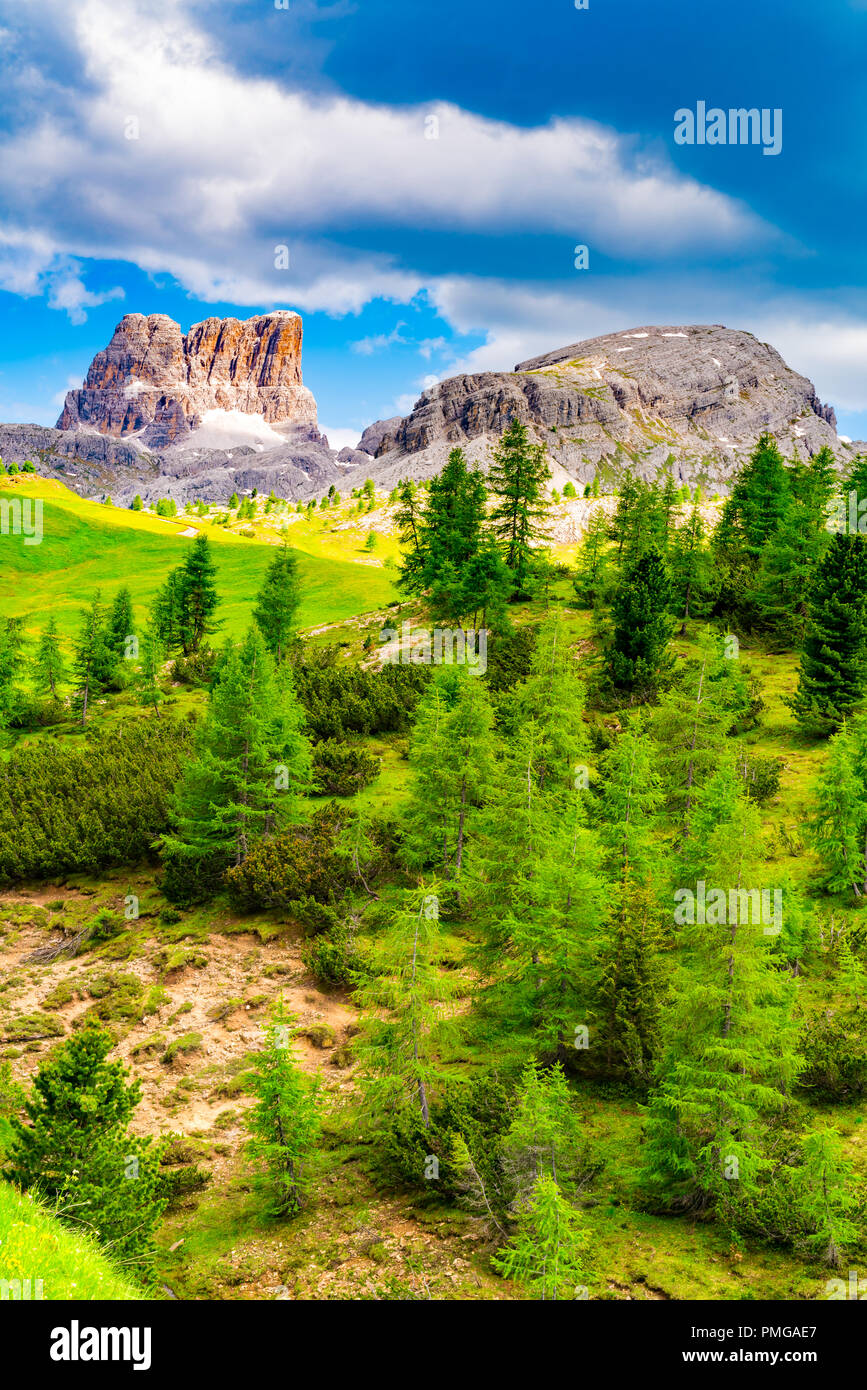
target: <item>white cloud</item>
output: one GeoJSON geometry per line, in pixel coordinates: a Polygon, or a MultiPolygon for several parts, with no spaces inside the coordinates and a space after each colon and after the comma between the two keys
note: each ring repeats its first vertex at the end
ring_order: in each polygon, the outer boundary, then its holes
{"type": "Polygon", "coordinates": [[[388,334],[373,335],[350,343],[350,347],[353,352],[363,355],[371,355],[376,352],[385,350],[394,345],[405,345],[410,341],[399,332],[407,325],[401,322],[388,334]]]}
{"type": "MultiPolygon", "coordinates": [[[[0,188],[4,206],[25,208],[36,235],[70,255],[132,260],[152,273],[170,272],[197,298],[246,304],[275,303],[339,313],[356,312],[375,295],[406,303],[427,281],[386,253],[354,253],[319,238],[355,225],[452,231],[553,233],[642,259],[754,246],[767,239],[771,230],[741,204],[676,172],[662,157],[650,156],[615,131],[577,118],[528,129],[486,119],[446,103],[400,109],[343,97],[316,97],[233,71],[179,0],[83,0],[75,6],[45,0],[41,22],[77,50],[84,73],[61,89],[35,81],[32,66],[12,64],[6,92],[7,109],[19,92],[28,116],[6,142],[0,188]],[[274,271],[274,246],[290,246],[291,270],[274,271]],[[424,139],[425,117],[439,117],[439,140],[424,139]]],[[[62,288],[57,301],[75,315],[87,308],[86,294],[62,288]]],[[[12,23],[21,14],[16,1],[0,0],[12,23]]]]}
{"type": "Polygon", "coordinates": [[[62,269],[48,275],[49,288],[48,299],[49,306],[54,309],[64,310],[73,324],[83,324],[86,320],[86,309],[114,300],[124,298],[124,290],[120,287],[114,287],[101,293],[95,293],[88,290],[81,279],[77,268],[62,269]]]}
{"type": "Polygon", "coordinates": [[[356,448],[362,431],[358,429],[354,429],[338,427],[333,427],[320,423],[319,428],[321,433],[327,437],[330,447],[338,451],[345,447],[356,448]]]}
{"type": "Polygon", "coordinates": [[[115,287],[101,293],[90,292],[82,281],[80,264],[59,250],[49,237],[38,232],[14,231],[0,228],[0,288],[25,297],[46,294],[51,308],[65,311],[74,324],[85,322],[87,309],[124,296],[123,288],[115,287]]]}

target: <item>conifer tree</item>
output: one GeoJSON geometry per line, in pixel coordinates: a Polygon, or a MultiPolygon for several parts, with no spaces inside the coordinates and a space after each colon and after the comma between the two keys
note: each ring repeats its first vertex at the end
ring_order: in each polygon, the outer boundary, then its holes
{"type": "Polygon", "coordinates": [[[599,835],[605,850],[605,866],[609,882],[606,938],[601,951],[601,972],[596,1007],[599,1047],[609,1074],[625,1074],[640,1085],[648,1084],[659,1042],[659,1020],[664,984],[662,957],[665,941],[659,889],[665,877],[659,871],[660,848],[653,843],[653,828],[663,800],[652,747],[641,722],[635,729],[625,730],[605,760],[599,812],[599,835]]]}
{"type": "Polygon", "coordinates": [[[784,462],[773,437],[767,433],[761,436],[749,461],[742,471],[724,507],[715,539],[717,553],[733,575],[744,573],[751,577],[757,570],[764,548],[777,533],[791,504],[789,482],[784,462]]]}
{"type": "Polygon", "coordinates": [[[405,851],[408,864],[421,869],[433,866],[447,880],[461,881],[466,839],[491,780],[495,753],[492,733],[493,713],[485,685],[465,666],[452,665],[439,668],[419,706],[410,744],[411,790],[406,820],[405,851]]]}
{"type": "Polygon", "coordinates": [[[60,644],[55,617],[51,615],[47,626],[41,634],[33,660],[32,670],[34,685],[39,693],[50,694],[55,703],[60,701],[59,688],[67,681],[67,671],[60,644]]]}
{"type": "Polygon", "coordinates": [[[454,995],[454,984],[440,969],[443,941],[439,918],[440,890],[435,879],[412,890],[404,890],[401,903],[383,936],[377,941],[371,954],[372,969],[361,982],[357,994],[363,1009],[360,1061],[367,1099],[375,1115],[384,1119],[411,1107],[417,1111],[425,1130],[430,1126],[430,1088],[441,1077],[435,1047],[449,1035],[449,1020],[443,1006],[454,995]]]}
{"type": "Polygon", "coordinates": [[[214,631],[213,614],[219,602],[215,584],[216,570],[207,535],[200,533],[195,539],[180,570],[177,588],[177,601],[180,637],[185,655],[193,655],[199,652],[203,639],[214,631]]]}
{"type": "Polygon", "coordinates": [[[511,721],[522,727],[532,724],[535,730],[535,757],[533,776],[540,790],[572,799],[578,765],[584,766],[589,758],[587,733],[583,718],[585,692],[578,665],[569,647],[567,630],[560,616],[554,613],[540,625],[528,675],[513,691],[511,721]]]}
{"type": "Polygon", "coordinates": [[[622,478],[615,512],[611,522],[610,536],[617,546],[617,561],[621,561],[633,514],[636,507],[640,489],[638,481],[632,473],[626,473],[622,478]]]}
{"type": "Polygon", "coordinates": [[[445,566],[452,566],[458,572],[476,556],[480,546],[485,515],[486,492],[483,477],[479,470],[469,468],[463,450],[455,447],[450,452],[442,472],[431,479],[424,515],[424,548],[425,560],[423,578],[426,586],[431,585],[445,566]]]}
{"type": "Polygon", "coordinates": [[[581,1224],[578,1214],[563,1196],[555,1179],[546,1175],[539,1178],[528,1203],[518,1216],[518,1230],[511,1242],[492,1258],[493,1267],[505,1277],[515,1279],[526,1286],[535,1298],[545,1301],[581,1298],[587,1295],[584,1280],[588,1277],[590,1236],[581,1224]]]}
{"type": "Polygon", "coordinates": [[[562,1185],[568,1184],[577,1164],[581,1138],[580,1125],[563,1068],[560,1063],[544,1069],[535,1058],[523,1070],[515,1098],[512,1120],[502,1142],[502,1162],[510,1177],[513,1189],[519,1198],[525,1197],[540,1177],[549,1176],[562,1185]]]}
{"type": "Polygon", "coordinates": [[[671,631],[668,609],[671,599],[671,586],[666,566],[657,552],[649,550],[635,565],[624,572],[612,606],[613,631],[608,657],[608,674],[614,688],[629,695],[631,700],[645,700],[655,693],[665,681],[673,663],[668,647],[671,631]]]}
{"type": "Polygon", "coordinates": [[[154,626],[151,622],[145,628],[142,637],[140,653],[140,662],[134,678],[134,684],[140,703],[153,709],[156,716],[160,717],[160,705],[164,699],[160,683],[162,668],[166,658],[166,651],[154,626]]]}
{"type": "Polygon", "coordinates": [[[831,740],[828,757],[816,787],[815,810],[810,822],[813,840],[827,869],[826,885],[833,892],[851,890],[857,898],[867,894],[867,715],[859,714],[831,740]]]}
{"type": "Polygon", "coordinates": [[[675,530],[671,538],[668,559],[675,609],[681,617],[680,635],[685,636],[690,618],[703,615],[712,587],[713,572],[710,553],[706,544],[704,524],[698,507],[694,506],[685,524],[675,530]]]}
{"type": "Polygon", "coordinates": [[[606,546],[608,535],[608,525],[604,512],[595,511],[588,523],[582,546],[579,552],[574,585],[575,592],[582,601],[595,606],[604,589],[608,565],[606,546]]]}
{"type": "Polygon", "coordinates": [[[786,469],[790,501],[771,542],[763,548],[755,578],[748,591],[748,600],[756,625],[783,649],[802,644],[807,620],[807,597],[814,573],[830,542],[830,534],[827,524],[829,503],[837,486],[831,451],[824,447],[807,466],[797,461],[786,469]]]}
{"type": "Polygon", "coordinates": [[[853,1246],[858,1242],[861,1232],[855,1218],[859,1206],[851,1163],[843,1157],[840,1138],[836,1131],[827,1126],[807,1134],[801,1145],[801,1163],[797,1171],[799,1208],[808,1232],[807,1245],[830,1267],[837,1268],[841,1265],[844,1248],[853,1246]]]}
{"type": "Polygon", "coordinates": [[[545,521],[550,503],[545,488],[551,477],[543,445],[531,442],[526,426],[515,418],[505,431],[491,457],[488,474],[488,487],[495,500],[490,519],[492,532],[501,546],[505,563],[512,572],[517,592],[523,592],[531,572],[533,543],[545,539],[546,533],[545,521]]]}
{"type": "Polygon", "coordinates": [[[424,574],[427,554],[425,538],[422,499],[418,489],[411,479],[399,484],[394,520],[395,525],[402,547],[402,553],[398,574],[398,587],[404,594],[419,595],[425,587],[424,574]]]}
{"type": "Polygon", "coordinates": [[[663,496],[657,484],[634,479],[631,503],[621,522],[622,531],[621,535],[620,560],[624,568],[632,568],[649,551],[665,554],[668,544],[668,516],[663,496]]]}
{"type": "Polygon", "coordinates": [[[155,597],[150,614],[151,622],[160,641],[168,654],[181,650],[182,644],[180,601],[181,569],[178,567],[170,571],[155,597]]]}
{"type": "Polygon", "coordinates": [[[667,472],[665,476],[665,482],[659,497],[659,506],[663,529],[662,543],[666,551],[675,527],[674,514],[679,505],[679,491],[676,487],[671,473],[667,472]]]}
{"type": "Polygon", "coordinates": [[[74,700],[75,706],[80,711],[82,725],[86,723],[89,705],[102,691],[101,676],[110,662],[106,644],[104,625],[104,612],[101,602],[101,593],[97,589],[88,609],[82,611],[78,638],[74,646],[74,657],[73,668],[75,688],[74,700]]]}
{"type": "Polygon", "coordinates": [[[142,1095],[139,1081],[130,1081],[122,1063],[105,1061],[114,1041],[106,1029],[90,1026],[72,1034],[41,1063],[24,1109],[26,1120],[11,1119],[12,1142],[8,1150],[6,1177],[26,1190],[35,1190],[55,1203],[63,1221],[90,1229],[120,1262],[132,1265],[143,1277],[149,1276],[154,1256],[154,1229],[165,1205],[159,1173],[160,1146],[130,1134],[126,1127],[142,1095]]]}
{"type": "Polygon", "coordinates": [[[650,728],[659,748],[659,765],[663,786],[670,810],[681,823],[688,819],[697,789],[718,766],[725,744],[726,735],[749,706],[749,693],[739,661],[726,657],[724,639],[709,630],[701,635],[699,660],[686,666],[677,683],[666,692],[652,716],[650,728]]]}
{"type": "Polygon", "coordinates": [[[0,732],[8,727],[19,711],[22,699],[21,692],[16,683],[22,668],[25,643],[23,627],[23,619],[16,617],[6,617],[0,627],[0,732]]]}
{"type": "Polygon", "coordinates": [[[626,871],[616,887],[607,925],[607,938],[600,953],[600,974],[595,1011],[597,1019],[596,1056],[603,1056],[606,1074],[627,1079],[642,1090],[651,1083],[660,1043],[660,1033],[666,990],[666,973],[664,954],[666,948],[665,919],[658,889],[652,878],[644,879],[626,871]]]}
{"type": "Polygon", "coordinates": [[[716,1206],[735,1227],[739,1203],[753,1192],[768,1163],[765,1145],[767,1123],[789,1105],[788,1094],[800,1063],[795,1046],[793,982],[776,969],[768,935],[754,919],[751,902],[731,895],[759,890],[757,852],[760,824],[756,808],[746,799],[733,766],[724,764],[697,795],[683,858],[681,884],[675,896],[680,949],[671,1005],[665,1012],[663,1044],[648,1112],[645,1176],[650,1186],[666,1193],[666,1199],[686,1210],[716,1206]]]}
{"type": "Polygon", "coordinates": [[[132,601],[129,589],[125,585],[116,594],[108,614],[106,638],[106,642],[116,664],[125,659],[127,638],[134,633],[132,601]]]}
{"type": "Polygon", "coordinates": [[[431,587],[431,605],[434,613],[440,613],[445,620],[464,626],[470,617],[472,630],[489,628],[501,631],[508,627],[506,616],[506,604],[512,589],[512,576],[491,537],[483,534],[477,551],[455,576],[457,581],[450,592],[448,576],[440,575],[431,587]]]}
{"type": "Polygon", "coordinates": [[[203,890],[212,891],[225,869],[243,862],[254,839],[298,817],[298,796],[310,786],[311,746],[302,732],[304,717],[286,663],[276,672],[258,629],[251,627],[241,645],[229,649],[210,697],[207,713],[197,734],[195,753],[177,790],[175,830],[164,837],[167,870],[166,889],[177,901],[203,890]]]}
{"type": "Polygon", "coordinates": [[[270,654],[278,665],[285,659],[296,634],[296,618],[301,599],[301,592],[296,551],[285,542],[270,564],[258,595],[253,615],[270,654]]]}
{"type": "Polygon", "coordinates": [[[570,796],[553,777],[540,787],[540,773],[549,766],[550,743],[544,730],[532,719],[520,725],[500,763],[490,801],[480,816],[472,857],[472,895],[482,935],[478,956],[479,967],[486,980],[486,999],[512,1030],[532,1029],[542,1052],[563,1056],[574,1044],[576,1026],[585,1026],[592,998],[592,983],[603,915],[603,885],[597,870],[601,854],[595,836],[586,823],[583,783],[578,777],[570,796]]]}
{"type": "Polygon", "coordinates": [[[661,780],[657,769],[655,749],[647,735],[647,722],[639,718],[633,727],[625,729],[605,758],[601,769],[602,783],[598,814],[600,838],[604,847],[606,870],[614,881],[624,881],[633,877],[644,879],[652,869],[655,857],[653,831],[662,803],[661,780]]]}
{"type": "Polygon", "coordinates": [[[860,535],[834,535],[816,574],[809,596],[807,632],[801,657],[798,688],[789,703],[800,723],[807,729],[826,734],[838,729],[861,701],[867,690],[867,546],[860,535]]]}
{"type": "Polygon", "coordinates": [[[318,1079],[311,1082],[300,1069],[290,1040],[296,1020],[280,1000],[274,1008],[267,1030],[265,1047],[255,1056],[251,1086],[256,1102],[245,1118],[251,1137],[248,1146],[249,1154],[265,1166],[271,1203],[275,1215],[282,1217],[295,1215],[309,1200],[316,1145],[320,1132],[318,1079]]]}

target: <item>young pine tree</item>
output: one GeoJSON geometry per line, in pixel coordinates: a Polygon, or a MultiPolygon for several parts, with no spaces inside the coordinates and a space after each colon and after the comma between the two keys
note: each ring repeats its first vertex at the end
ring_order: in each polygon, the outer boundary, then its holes
{"type": "Polygon", "coordinates": [[[290,1042],[295,1019],[280,1002],[275,1006],[267,1031],[265,1047],[256,1055],[253,1068],[252,1090],[257,1102],[247,1114],[246,1123],[251,1135],[248,1147],[249,1154],[264,1165],[268,1192],[275,1216],[283,1217],[295,1215],[309,1200],[316,1145],[320,1132],[318,1080],[310,1081],[300,1069],[290,1042]]]}
{"type": "Polygon", "coordinates": [[[516,590],[520,593],[524,591],[532,566],[532,547],[546,537],[545,521],[550,504],[545,489],[551,475],[546,459],[544,446],[531,442],[526,426],[516,419],[511,422],[492,454],[488,475],[488,487],[495,500],[490,519],[491,529],[501,547],[505,563],[512,572],[516,590]]]}
{"type": "Polygon", "coordinates": [[[33,1190],[55,1203],[64,1222],[89,1228],[114,1256],[147,1278],[154,1259],[154,1230],[166,1203],[160,1194],[159,1145],[131,1135],[126,1128],[142,1094],[139,1081],[128,1082],[123,1063],[105,1061],[114,1041],[105,1029],[89,1026],[68,1037],[40,1066],[24,1109],[26,1120],[11,1119],[12,1141],[8,1149],[5,1176],[26,1190],[33,1190]]]}
{"type": "Polygon", "coordinates": [[[269,566],[263,585],[258,594],[253,616],[264,639],[267,649],[278,666],[285,659],[296,634],[296,618],[301,599],[297,552],[284,543],[269,566]]]}
{"type": "Polygon", "coordinates": [[[195,755],[188,765],[176,796],[175,830],[163,838],[166,854],[166,891],[178,901],[212,891],[228,866],[242,864],[253,840],[298,817],[298,797],[310,786],[311,746],[302,732],[304,717],[286,663],[276,672],[258,629],[250,628],[242,644],[229,650],[209,700],[208,709],[196,738],[195,755]]]}
{"type": "Polygon", "coordinates": [[[631,702],[649,699],[666,680],[674,662],[668,648],[671,631],[668,609],[671,601],[671,585],[667,569],[660,555],[651,550],[624,572],[612,606],[613,629],[608,656],[608,674],[614,689],[628,696],[631,702]]]}
{"type": "Polygon", "coordinates": [[[449,1034],[449,1021],[442,1007],[454,994],[454,982],[440,969],[443,941],[439,918],[439,890],[435,880],[404,893],[401,907],[395,912],[384,936],[375,945],[371,960],[373,970],[360,985],[358,995],[364,1014],[362,1021],[361,1068],[366,1096],[375,1116],[386,1121],[408,1107],[416,1108],[426,1130],[430,1124],[430,1087],[441,1077],[436,1045],[449,1034]]]}
{"type": "Polygon", "coordinates": [[[67,679],[67,671],[61,648],[55,619],[52,615],[39,640],[32,665],[33,684],[40,694],[49,694],[56,704],[60,701],[60,689],[67,679]]]}

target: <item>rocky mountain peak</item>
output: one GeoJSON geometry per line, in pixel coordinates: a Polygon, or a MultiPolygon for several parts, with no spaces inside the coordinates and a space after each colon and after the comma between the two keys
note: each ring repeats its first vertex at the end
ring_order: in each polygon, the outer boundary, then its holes
{"type": "Polygon", "coordinates": [[[246,435],[250,427],[233,416],[255,416],[279,438],[279,427],[316,425],[316,401],[303,385],[301,371],[302,321],[297,312],[281,310],[244,319],[211,317],[192,326],[185,335],[177,322],[162,314],[123,316],[108,346],[94,357],[82,389],[69,391],[57,428],[94,431],[119,438],[133,439],[149,450],[194,443],[194,433],[204,425],[224,432],[234,424],[246,435]]]}
{"type": "Polygon", "coordinates": [[[366,436],[376,447],[375,477],[388,486],[401,477],[426,478],[440,469],[450,448],[460,444],[471,459],[484,465],[490,448],[512,419],[520,419],[546,447],[559,485],[568,477],[585,484],[598,472],[615,482],[625,470],[650,479],[669,466],[677,480],[726,489],[765,430],[774,434],[786,456],[808,458],[827,443],[842,463],[849,448],[837,437],[834,410],[820,401],[812,383],[790,368],[775,349],[748,332],[714,324],[639,327],[571,344],[517,364],[514,371],[458,375],[426,389],[406,418],[369,427],[366,436]]]}

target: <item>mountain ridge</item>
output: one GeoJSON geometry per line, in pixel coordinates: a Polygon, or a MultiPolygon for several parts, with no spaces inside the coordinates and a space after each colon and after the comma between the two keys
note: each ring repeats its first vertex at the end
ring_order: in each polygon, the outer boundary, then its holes
{"type": "Polygon", "coordinates": [[[83,387],[69,392],[57,426],[0,425],[0,456],[17,461],[38,456],[43,470],[85,495],[110,494],[122,504],[134,498],[224,502],[235,492],[272,491],[293,501],[319,496],[331,486],[350,488],[369,478],[389,489],[404,477],[422,481],[440,471],[452,447],[462,446],[471,462],[485,469],[491,448],[514,417],[547,449],[555,486],[570,480],[583,487],[598,474],[610,486],[628,471],[649,480],[670,469],[675,480],[725,494],[762,432],[772,433],[786,456],[807,458],[829,445],[843,469],[864,446],[839,437],[833,408],[821,401],[812,382],[789,367],[775,348],[743,330],[717,325],[646,326],[579,341],[517,363],[512,372],[459,373],[424,390],[408,414],[374,422],[363,431],[356,449],[332,450],[317,426],[316,401],[301,379],[301,316],[282,310],[244,320],[211,318],[186,332],[164,315],[126,315],[106,349],[95,355],[83,387]]]}

